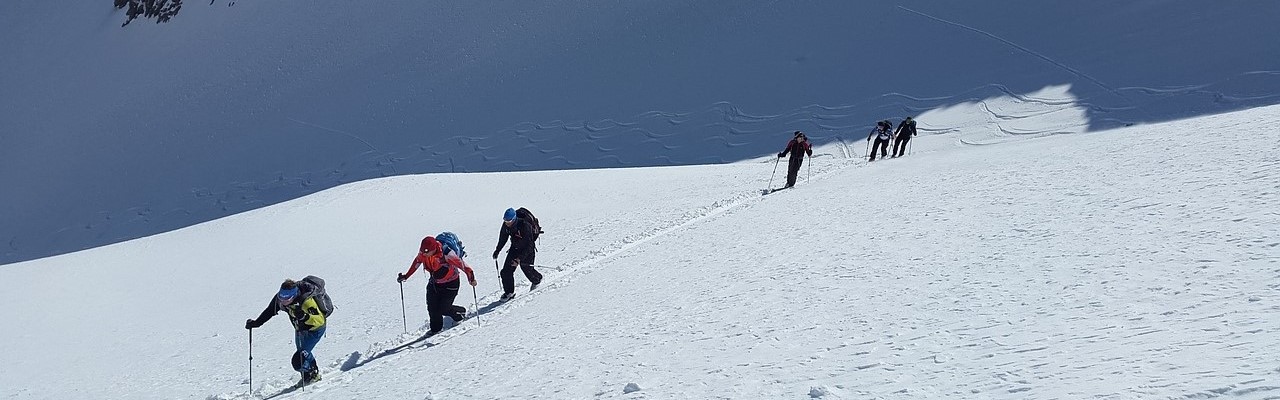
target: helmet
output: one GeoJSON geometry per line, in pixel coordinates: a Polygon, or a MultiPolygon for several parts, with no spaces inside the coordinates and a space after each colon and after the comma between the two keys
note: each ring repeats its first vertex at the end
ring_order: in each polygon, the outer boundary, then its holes
{"type": "Polygon", "coordinates": [[[420,252],[433,252],[438,253],[442,252],[442,247],[439,241],[433,237],[427,235],[421,242],[420,248],[420,252]]]}
{"type": "Polygon", "coordinates": [[[513,208],[508,208],[504,213],[503,217],[504,221],[510,221],[515,219],[516,217],[516,210],[513,208]]]}

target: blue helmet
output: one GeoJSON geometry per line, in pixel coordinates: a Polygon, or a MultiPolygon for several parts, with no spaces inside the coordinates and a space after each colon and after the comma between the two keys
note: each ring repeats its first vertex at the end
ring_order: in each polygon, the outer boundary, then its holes
{"type": "Polygon", "coordinates": [[[504,221],[510,221],[516,219],[516,210],[513,208],[508,208],[504,213],[503,217],[504,221]]]}

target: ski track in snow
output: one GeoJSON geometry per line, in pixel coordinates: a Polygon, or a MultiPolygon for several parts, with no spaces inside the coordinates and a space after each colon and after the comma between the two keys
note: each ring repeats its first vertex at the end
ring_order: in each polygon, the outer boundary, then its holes
{"type": "Polygon", "coordinates": [[[1036,57],[1065,70],[1072,74],[1091,82],[1119,97],[1124,98],[1124,96],[1113,88],[1097,79],[1054,59],[986,31],[956,22],[951,21],[940,18],[899,5],[897,8],[940,22],[962,28],[991,38],[1001,42],[1021,51],[1036,57]]]}
{"type": "MultiPolygon", "coordinates": [[[[570,285],[579,277],[596,271],[598,265],[651,241],[697,224],[737,208],[748,207],[764,199],[757,190],[752,189],[689,211],[677,218],[654,224],[649,230],[637,233],[559,266],[537,265],[544,274],[544,281],[538,290],[521,294],[514,299],[503,302],[498,302],[496,294],[479,297],[478,302],[489,304],[456,325],[447,317],[444,330],[431,338],[410,345],[426,333],[425,327],[401,335],[396,339],[374,343],[363,353],[353,353],[328,363],[322,370],[323,380],[300,389],[282,393],[293,385],[295,381],[275,379],[258,385],[254,392],[226,393],[207,396],[209,400],[249,399],[266,397],[282,399],[325,391],[327,387],[337,384],[347,384],[357,379],[351,372],[360,372],[362,367],[409,356],[424,351],[475,329],[483,329],[482,322],[485,318],[493,318],[517,311],[524,305],[547,293],[570,285]],[[477,314],[481,322],[477,323],[477,314]]],[[[801,171],[799,182],[820,181],[828,174],[852,166],[866,166],[865,162],[845,158],[818,166],[816,172],[806,177],[806,171],[801,171]]]]}
{"type": "MultiPolygon", "coordinates": [[[[720,263],[765,269],[759,274],[699,268],[700,254],[675,254],[673,269],[686,272],[680,285],[639,285],[639,298],[659,298],[675,292],[682,298],[652,307],[630,304],[598,310],[606,320],[636,320],[627,329],[574,326],[585,339],[631,339],[626,351],[606,350],[597,359],[620,358],[614,365],[639,364],[649,382],[664,382],[673,390],[654,397],[794,398],[802,394],[777,389],[808,386],[810,396],[837,398],[1210,398],[1228,395],[1261,398],[1280,396],[1280,384],[1270,349],[1277,345],[1276,290],[1280,287],[1276,236],[1263,234],[1280,216],[1275,210],[1255,207],[1280,202],[1276,153],[1237,136],[1222,137],[1139,135],[1078,138],[1088,144],[1032,165],[1008,161],[1021,147],[994,147],[930,166],[953,171],[944,189],[914,170],[872,196],[855,196],[878,189],[854,174],[842,174],[796,191],[770,195],[761,207],[783,204],[820,215],[809,219],[873,224],[866,238],[824,238],[822,228],[754,218],[747,206],[725,211],[736,225],[781,224],[774,236],[808,242],[835,263],[760,266],[753,262],[760,242],[718,242],[705,234],[731,228],[718,219],[652,241],[678,243],[689,249],[716,248],[720,263]],[[877,208],[874,198],[911,199],[919,207],[877,208]],[[1215,149],[1200,161],[1179,158],[1198,148],[1215,149]],[[920,226],[948,226],[947,232],[920,232],[920,226]],[[760,383],[754,380],[771,375],[781,379],[760,383]],[[993,204],[973,210],[964,204],[993,204]],[[708,358],[679,356],[689,354],[713,354],[708,358]],[[853,201],[844,207],[823,206],[853,201]]],[[[615,275],[642,275],[646,257],[638,256],[615,275]]],[[[872,163],[865,172],[891,174],[901,159],[872,163]]],[[[1183,132],[1198,132],[1209,127],[1190,124],[1177,128],[1183,132]]],[[[569,361],[563,365],[580,373],[603,365],[576,367],[569,361]]],[[[646,252],[661,252],[662,244],[652,242],[646,252]]]]}

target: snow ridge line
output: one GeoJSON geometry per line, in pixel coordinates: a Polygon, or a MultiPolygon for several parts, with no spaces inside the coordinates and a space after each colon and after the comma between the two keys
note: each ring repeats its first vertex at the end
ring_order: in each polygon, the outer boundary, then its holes
{"type": "Polygon", "coordinates": [[[1085,79],[1095,84],[1113,94],[1119,97],[1128,100],[1125,96],[1101,81],[1058,61],[1010,41],[988,32],[959,23],[940,18],[899,5],[898,8],[913,13],[944,23],[955,26],[981,34],[1002,42],[1026,53],[1034,56],[1059,67],[1075,75],[1085,79]]]}

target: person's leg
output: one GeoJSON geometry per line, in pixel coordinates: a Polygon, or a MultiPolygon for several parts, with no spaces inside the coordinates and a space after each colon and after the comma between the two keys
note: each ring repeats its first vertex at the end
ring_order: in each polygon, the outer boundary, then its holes
{"type": "Polygon", "coordinates": [[[325,327],[321,327],[313,331],[303,331],[295,333],[295,344],[297,348],[294,357],[294,366],[295,370],[301,373],[305,379],[310,374],[314,374],[318,369],[313,352],[314,349],[324,334],[326,329],[325,327]]]}
{"type": "Polygon", "coordinates": [[[539,285],[543,279],[543,275],[535,269],[534,264],[536,256],[536,251],[532,251],[527,255],[527,259],[521,259],[520,267],[526,278],[530,281],[533,286],[539,285]]]}
{"type": "Polygon", "coordinates": [[[454,305],[454,302],[458,294],[461,278],[448,283],[440,285],[441,299],[438,307],[444,315],[448,316],[455,321],[460,321],[465,318],[466,308],[454,305]]]}
{"type": "Polygon", "coordinates": [[[802,158],[792,157],[789,161],[788,167],[788,171],[786,187],[792,187],[796,183],[798,175],[799,170],[803,160],[802,158]]]}
{"type": "Polygon", "coordinates": [[[429,324],[430,332],[439,332],[443,327],[443,315],[447,305],[443,303],[444,292],[448,292],[438,287],[438,284],[432,282],[427,289],[427,307],[429,315],[429,324]]]}
{"type": "Polygon", "coordinates": [[[514,293],[514,272],[517,267],[514,256],[510,251],[508,253],[500,273],[501,283],[505,294],[510,294],[514,293]]]}

